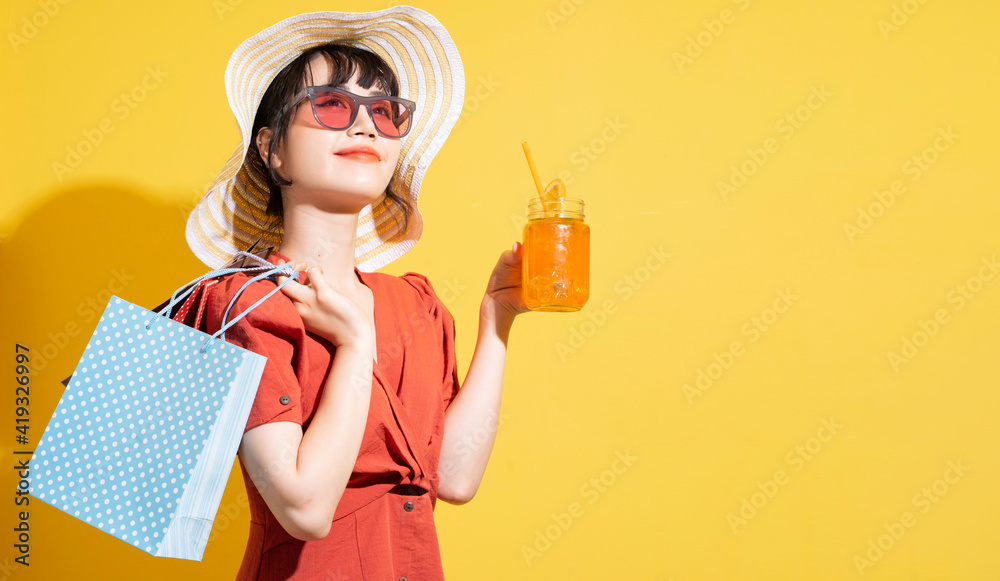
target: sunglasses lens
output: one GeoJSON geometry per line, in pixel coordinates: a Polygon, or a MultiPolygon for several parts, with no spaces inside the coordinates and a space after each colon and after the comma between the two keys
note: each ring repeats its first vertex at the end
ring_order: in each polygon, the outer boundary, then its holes
{"type": "MultiPolygon", "coordinates": [[[[354,110],[357,105],[350,96],[333,92],[322,92],[315,95],[315,109],[318,120],[324,125],[332,129],[345,129],[350,125],[354,110]]],[[[410,123],[410,115],[405,105],[399,102],[386,99],[371,102],[370,110],[372,119],[378,131],[385,136],[397,138],[406,134],[410,123]]]]}
{"type": "Polygon", "coordinates": [[[380,100],[372,103],[371,108],[374,123],[380,132],[385,135],[391,137],[398,137],[406,133],[409,125],[410,119],[409,113],[403,104],[388,100],[380,100]]]}
{"type": "Polygon", "coordinates": [[[328,92],[325,92],[315,95],[315,110],[319,121],[328,127],[335,129],[343,129],[348,127],[352,116],[353,102],[346,96],[338,93],[328,92]]]}

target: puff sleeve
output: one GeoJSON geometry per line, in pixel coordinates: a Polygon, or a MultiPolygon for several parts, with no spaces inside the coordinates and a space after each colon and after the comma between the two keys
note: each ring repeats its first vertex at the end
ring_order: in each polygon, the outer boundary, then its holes
{"type": "Polygon", "coordinates": [[[456,328],[453,316],[435,292],[429,280],[423,275],[412,272],[408,272],[400,277],[417,290],[420,295],[424,307],[431,318],[440,344],[440,350],[443,361],[443,368],[441,380],[441,396],[445,410],[457,394],[460,387],[458,379],[455,343],[456,328]]]}
{"type": "MultiPolygon", "coordinates": [[[[286,295],[279,290],[226,330],[225,340],[267,358],[260,384],[244,431],[270,422],[287,421],[302,424],[302,391],[296,368],[305,336],[305,331],[301,318],[286,295]]],[[[235,295],[248,279],[245,275],[237,274],[226,278],[210,289],[205,317],[207,332],[215,334],[221,326],[223,315],[235,295]]],[[[226,319],[230,322],[276,287],[272,281],[262,280],[251,284],[238,296],[226,319]]]]}

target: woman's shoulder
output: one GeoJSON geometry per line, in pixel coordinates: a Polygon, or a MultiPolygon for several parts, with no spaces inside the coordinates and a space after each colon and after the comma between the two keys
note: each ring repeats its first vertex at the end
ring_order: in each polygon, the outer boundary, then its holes
{"type": "Polygon", "coordinates": [[[367,273],[365,276],[377,281],[387,292],[394,301],[407,300],[420,304],[431,314],[435,314],[440,310],[447,310],[445,306],[428,277],[416,272],[407,272],[401,275],[393,275],[382,273],[367,273]]]}
{"type": "Polygon", "coordinates": [[[428,278],[420,273],[412,272],[408,272],[401,275],[395,275],[377,272],[361,273],[365,279],[371,280],[377,282],[381,287],[398,292],[415,295],[424,295],[433,294],[433,288],[428,278]]]}

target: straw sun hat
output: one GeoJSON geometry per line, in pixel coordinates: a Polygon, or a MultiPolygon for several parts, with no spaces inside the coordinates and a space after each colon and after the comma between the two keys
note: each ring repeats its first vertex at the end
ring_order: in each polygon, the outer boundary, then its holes
{"type": "Polygon", "coordinates": [[[366,49],[380,56],[394,71],[399,79],[400,96],[417,102],[411,131],[403,138],[393,184],[397,194],[408,201],[412,211],[409,229],[401,232],[402,210],[388,203],[384,195],[360,212],[354,262],[361,271],[372,271],[392,262],[413,247],[422,233],[422,218],[417,207],[419,189],[426,169],[443,144],[460,115],[464,97],[465,84],[462,64],[456,46],[443,26],[429,13],[406,5],[365,13],[319,12],[303,14],[283,20],[242,42],[231,56],[224,76],[228,99],[240,128],[241,143],[187,219],[186,238],[195,255],[212,269],[227,265],[238,250],[281,246],[281,232],[265,212],[269,190],[262,177],[251,172],[244,163],[251,140],[252,123],[261,99],[275,75],[304,51],[318,45],[334,42],[366,49]],[[264,231],[270,227],[279,234],[264,231]]]}

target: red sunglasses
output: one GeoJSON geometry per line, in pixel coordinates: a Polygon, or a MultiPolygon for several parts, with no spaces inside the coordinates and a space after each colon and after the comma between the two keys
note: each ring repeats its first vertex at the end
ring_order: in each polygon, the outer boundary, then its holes
{"type": "Polygon", "coordinates": [[[403,98],[384,95],[361,96],[336,87],[326,86],[308,86],[297,95],[288,108],[296,107],[305,97],[309,98],[315,119],[324,127],[334,130],[345,130],[353,124],[361,107],[366,107],[378,133],[386,138],[399,139],[406,135],[410,129],[412,116],[415,110],[415,102],[403,98]]]}

